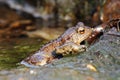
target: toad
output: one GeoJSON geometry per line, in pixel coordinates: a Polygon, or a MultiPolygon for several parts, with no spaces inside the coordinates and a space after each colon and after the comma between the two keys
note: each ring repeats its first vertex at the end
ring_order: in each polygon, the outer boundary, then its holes
{"type": "Polygon", "coordinates": [[[86,26],[81,22],[80,22],[74,27],[72,27],[65,31],[65,33],[64,33],[59,37],[56,39],[52,41],[51,41],[45,45],[36,52],[31,56],[27,57],[26,59],[21,62],[21,64],[23,64],[27,66],[28,65],[30,65],[41,66],[46,64],[49,63],[55,59],[58,59],[65,55],[69,54],[73,54],[78,53],[84,51],[85,51],[87,46],[84,44],[83,43],[85,40],[86,39],[92,34],[92,28],[86,26]]]}

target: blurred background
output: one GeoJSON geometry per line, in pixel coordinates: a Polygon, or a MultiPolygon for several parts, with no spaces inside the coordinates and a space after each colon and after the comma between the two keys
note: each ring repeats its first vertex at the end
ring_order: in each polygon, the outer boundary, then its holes
{"type": "Polygon", "coordinates": [[[119,17],[120,11],[120,1],[118,0],[91,0],[83,0],[85,1],[79,0],[37,0],[0,0],[0,38],[7,38],[26,37],[37,37],[49,40],[56,38],[60,34],[65,30],[70,27],[74,26],[80,21],[86,23],[84,24],[91,27],[95,27],[95,26],[112,19],[117,18],[119,17]],[[49,33],[52,32],[54,33],[49,33]]]}

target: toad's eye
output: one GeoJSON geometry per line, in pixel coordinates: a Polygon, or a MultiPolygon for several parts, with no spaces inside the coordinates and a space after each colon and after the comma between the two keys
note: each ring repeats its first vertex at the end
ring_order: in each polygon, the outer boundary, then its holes
{"type": "Polygon", "coordinates": [[[79,27],[77,31],[78,33],[83,34],[84,34],[85,30],[85,28],[83,27],[79,27]]]}

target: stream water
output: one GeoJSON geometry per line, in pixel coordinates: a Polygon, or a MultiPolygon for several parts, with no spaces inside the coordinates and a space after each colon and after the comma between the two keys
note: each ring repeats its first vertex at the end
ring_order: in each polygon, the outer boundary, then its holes
{"type": "Polygon", "coordinates": [[[5,40],[1,42],[0,43],[0,70],[9,69],[17,68],[18,67],[21,60],[22,60],[29,55],[34,51],[35,51],[40,48],[41,44],[44,44],[42,43],[44,42],[39,39],[24,38],[22,38],[16,39],[18,38],[10,40],[5,40]]]}

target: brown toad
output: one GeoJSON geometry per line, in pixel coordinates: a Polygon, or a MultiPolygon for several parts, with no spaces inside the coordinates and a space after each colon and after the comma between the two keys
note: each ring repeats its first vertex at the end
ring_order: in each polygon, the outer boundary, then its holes
{"type": "Polygon", "coordinates": [[[84,51],[86,48],[86,46],[81,44],[84,40],[88,38],[92,33],[92,28],[86,26],[81,22],[80,22],[74,27],[69,28],[66,32],[56,39],[48,43],[41,48],[36,53],[22,61],[21,64],[23,64],[27,66],[28,65],[44,65],[50,62],[54,59],[59,58],[60,54],[62,56],[70,53],[74,53],[72,54],[84,51]]]}

